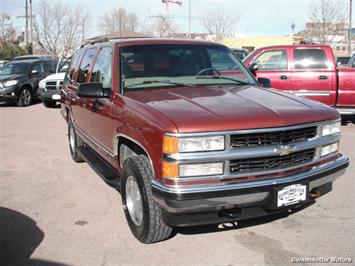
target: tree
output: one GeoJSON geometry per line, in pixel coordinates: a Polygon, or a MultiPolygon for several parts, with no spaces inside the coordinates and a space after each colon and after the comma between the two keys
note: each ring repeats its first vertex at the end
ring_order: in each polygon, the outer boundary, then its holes
{"type": "Polygon", "coordinates": [[[206,14],[202,19],[202,25],[211,36],[213,36],[214,41],[218,42],[222,42],[223,38],[227,37],[232,34],[236,31],[238,22],[240,17],[240,14],[231,13],[220,11],[222,10],[217,10],[206,14]]]}
{"type": "Polygon", "coordinates": [[[30,53],[30,47],[27,47],[23,48],[19,46],[21,36],[19,37],[16,36],[16,30],[12,25],[10,16],[4,12],[0,12],[0,59],[4,60],[2,59],[10,60],[14,57],[19,55],[23,55],[27,53],[30,53]]]}
{"type": "Polygon", "coordinates": [[[342,41],[343,37],[347,36],[347,30],[348,26],[346,22],[347,16],[347,11],[339,5],[336,1],[326,0],[320,0],[312,4],[309,13],[309,17],[312,22],[307,24],[307,31],[306,36],[316,42],[329,45],[334,45],[342,41]]]}
{"type": "Polygon", "coordinates": [[[143,32],[149,35],[160,37],[170,37],[174,35],[177,31],[177,28],[173,21],[166,17],[160,15],[154,17],[154,21],[152,22],[151,20],[144,23],[144,25],[142,29],[143,32]]]}
{"type": "Polygon", "coordinates": [[[66,57],[82,42],[85,30],[88,26],[88,13],[83,12],[79,7],[73,9],[68,6],[65,6],[61,4],[57,4],[50,6],[45,0],[39,3],[34,26],[37,36],[37,44],[47,53],[49,53],[57,57],[66,57]]]}
{"type": "Polygon", "coordinates": [[[0,11],[0,40],[1,42],[14,41],[16,40],[16,31],[11,22],[10,17],[7,13],[0,11]]]}
{"type": "Polygon", "coordinates": [[[125,32],[134,32],[137,30],[138,24],[138,19],[135,13],[131,12],[127,12],[124,8],[119,8],[117,9],[113,9],[112,12],[104,14],[104,15],[105,16],[101,17],[100,29],[103,34],[108,34],[116,32],[122,33],[125,32]]]}

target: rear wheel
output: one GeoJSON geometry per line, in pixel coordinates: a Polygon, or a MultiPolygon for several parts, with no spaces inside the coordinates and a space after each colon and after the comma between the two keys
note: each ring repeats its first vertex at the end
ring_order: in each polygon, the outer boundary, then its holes
{"type": "Polygon", "coordinates": [[[172,233],[172,228],[164,223],[160,207],[153,201],[151,183],[153,176],[149,161],[144,155],[129,157],[124,163],[123,168],[123,172],[121,180],[121,189],[122,203],[127,221],[132,232],[137,239],[143,243],[152,243],[161,241],[167,239],[172,233]]]}
{"type": "Polygon", "coordinates": [[[70,121],[68,124],[68,133],[69,147],[72,159],[77,163],[84,162],[84,161],[78,153],[77,148],[78,146],[77,141],[78,139],[75,133],[75,130],[73,125],[70,121]]]}
{"type": "Polygon", "coordinates": [[[33,99],[33,97],[31,89],[27,87],[26,87],[21,90],[17,104],[19,106],[25,107],[30,105],[32,103],[33,99]]]}

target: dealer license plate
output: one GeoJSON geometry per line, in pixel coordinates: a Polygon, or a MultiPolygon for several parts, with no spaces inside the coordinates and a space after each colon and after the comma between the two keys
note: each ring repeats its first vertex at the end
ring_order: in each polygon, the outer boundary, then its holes
{"type": "Polygon", "coordinates": [[[61,98],[61,96],[57,94],[53,94],[55,95],[52,95],[52,99],[55,100],[60,100],[61,98]]]}
{"type": "Polygon", "coordinates": [[[307,186],[306,185],[298,184],[294,184],[296,185],[291,185],[284,188],[278,191],[277,198],[277,207],[281,207],[290,205],[298,203],[302,201],[305,201],[306,199],[307,186]]]}

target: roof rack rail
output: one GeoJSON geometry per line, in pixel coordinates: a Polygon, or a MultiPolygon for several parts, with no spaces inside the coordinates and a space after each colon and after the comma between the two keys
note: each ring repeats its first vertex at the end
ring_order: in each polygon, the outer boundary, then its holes
{"type": "Polygon", "coordinates": [[[149,38],[155,38],[151,36],[121,36],[112,38],[105,37],[101,37],[91,40],[88,41],[84,43],[79,47],[82,48],[87,45],[92,45],[96,43],[108,42],[114,40],[131,39],[149,38]]]}
{"type": "Polygon", "coordinates": [[[92,40],[86,42],[81,45],[80,48],[82,48],[87,45],[91,45],[97,43],[108,42],[109,40],[108,38],[104,37],[103,38],[99,38],[92,40]]]}

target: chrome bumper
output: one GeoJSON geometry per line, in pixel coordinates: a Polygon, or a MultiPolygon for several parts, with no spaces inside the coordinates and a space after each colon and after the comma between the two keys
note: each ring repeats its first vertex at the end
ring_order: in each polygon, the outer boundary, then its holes
{"type": "Polygon", "coordinates": [[[225,208],[242,205],[251,205],[263,202],[269,197],[273,188],[298,183],[307,182],[309,191],[325,184],[333,182],[339,177],[344,174],[349,163],[348,157],[342,155],[335,160],[315,167],[307,171],[283,177],[265,179],[261,180],[240,182],[230,184],[224,183],[216,185],[169,187],[157,181],[153,181],[152,185],[153,191],[153,198],[165,211],[173,213],[196,212],[207,210],[225,208]]]}

